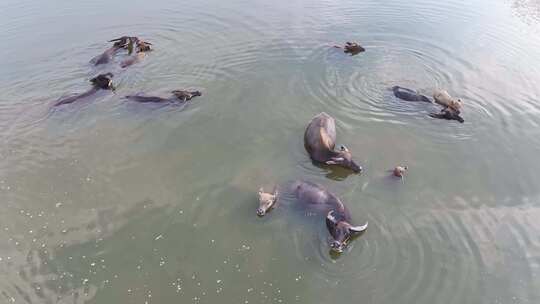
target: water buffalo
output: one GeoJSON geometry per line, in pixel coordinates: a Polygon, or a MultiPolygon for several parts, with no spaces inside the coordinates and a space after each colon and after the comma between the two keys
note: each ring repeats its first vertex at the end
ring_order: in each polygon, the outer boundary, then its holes
{"type": "Polygon", "coordinates": [[[333,118],[327,114],[323,112],[314,117],[307,126],[304,136],[304,144],[307,151],[313,161],[330,165],[338,165],[352,170],[357,173],[361,172],[362,168],[353,161],[351,152],[346,147],[342,145],[339,151],[334,151],[336,136],[335,122],[333,118]]]}
{"type": "Polygon", "coordinates": [[[453,98],[447,91],[443,90],[436,90],[433,95],[433,97],[436,103],[444,107],[445,108],[449,108],[455,111],[459,114],[461,111],[463,107],[463,103],[461,99],[457,98],[453,98]]]}
{"type": "Polygon", "coordinates": [[[139,40],[137,37],[123,36],[122,37],[110,40],[109,42],[114,42],[113,46],[108,49],[100,55],[95,57],[90,61],[95,65],[97,65],[109,63],[112,59],[113,55],[119,50],[124,49],[129,49],[135,41],[139,40]]]}
{"type": "Polygon", "coordinates": [[[424,95],[420,94],[416,91],[398,86],[393,86],[392,90],[395,96],[396,97],[403,100],[408,101],[419,101],[431,103],[430,99],[424,95]]]}
{"type": "Polygon", "coordinates": [[[365,51],[365,48],[364,48],[357,43],[355,42],[346,42],[344,46],[339,46],[337,45],[333,46],[336,48],[340,48],[344,50],[344,53],[351,54],[349,55],[353,56],[365,51]]]}
{"type": "Polygon", "coordinates": [[[431,113],[430,116],[435,118],[451,120],[456,120],[463,124],[464,120],[460,115],[463,107],[463,103],[461,99],[457,98],[453,98],[447,91],[443,90],[436,90],[433,96],[436,103],[444,107],[439,113],[431,113]]]}
{"type": "MultiPolygon", "coordinates": [[[[319,211],[326,215],[326,226],[328,231],[332,237],[330,244],[330,248],[337,253],[341,253],[351,239],[367,229],[368,222],[361,226],[356,226],[352,224],[350,212],[340,199],[320,185],[314,183],[302,181],[296,181],[290,185],[290,189],[295,199],[295,204],[310,211],[319,211]]],[[[270,208],[274,207],[278,199],[278,193],[275,189],[273,194],[266,193],[261,189],[259,192],[259,207],[257,210],[257,215],[261,216],[265,215],[270,208]]]]}
{"type": "Polygon", "coordinates": [[[166,98],[155,96],[130,95],[125,98],[132,100],[143,103],[151,103],[174,102],[185,102],[190,100],[194,97],[203,95],[200,91],[175,90],[171,92],[173,96],[166,98]]]}
{"type": "Polygon", "coordinates": [[[113,73],[107,73],[105,74],[101,74],[91,79],[92,87],[88,91],[58,100],[53,106],[59,106],[65,104],[69,104],[74,102],[79,99],[90,96],[94,94],[98,91],[103,89],[104,90],[114,90],[114,85],[113,87],[112,81],[113,73]]]}
{"type": "Polygon", "coordinates": [[[406,166],[397,166],[392,170],[392,174],[396,177],[402,178],[403,179],[405,173],[408,169],[408,167],[406,166]]]}
{"type": "MultiPolygon", "coordinates": [[[[136,54],[128,58],[121,62],[120,67],[125,68],[134,64],[140,61],[145,57],[146,53],[152,51],[151,45],[153,45],[151,43],[143,41],[139,39],[138,38],[135,42],[136,46],[136,54]]],[[[129,50],[131,54],[131,52],[133,47],[133,43],[129,45],[130,48],[129,50]]]]}
{"type": "Polygon", "coordinates": [[[264,216],[268,211],[276,206],[276,203],[278,198],[278,194],[277,187],[274,187],[274,189],[272,193],[266,193],[263,188],[260,188],[258,193],[259,199],[259,207],[256,212],[258,216],[264,216]]]}

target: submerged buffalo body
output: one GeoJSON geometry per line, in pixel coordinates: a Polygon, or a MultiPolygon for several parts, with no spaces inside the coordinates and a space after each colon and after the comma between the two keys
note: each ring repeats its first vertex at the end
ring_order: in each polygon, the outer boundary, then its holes
{"type": "Polygon", "coordinates": [[[125,98],[142,103],[160,103],[169,102],[173,103],[175,102],[184,103],[188,101],[197,96],[202,96],[202,93],[199,91],[175,90],[171,92],[173,96],[166,98],[161,97],[157,96],[132,95],[125,96],[127,97],[125,98]]]}
{"type": "Polygon", "coordinates": [[[95,65],[105,64],[109,63],[112,59],[113,55],[119,50],[122,48],[114,46],[113,46],[102,53],[101,55],[97,56],[91,60],[91,64],[92,63],[95,65]]]}
{"type": "MultiPolygon", "coordinates": [[[[320,185],[314,183],[302,181],[295,181],[290,187],[290,192],[294,195],[296,205],[310,211],[319,211],[326,215],[326,226],[332,238],[330,245],[331,249],[336,252],[342,252],[352,238],[367,229],[368,225],[367,223],[361,226],[356,226],[352,224],[350,212],[340,199],[320,185]]],[[[257,215],[261,216],[265,215],[270,208],[274,207],[279,199],[277,190],[274,190],[274,194],[264,193],[261,188],[259,192],[259,207],[257,210],[257,215]]]]}
{"type": "Polygon", "coordinates": [[[344,146],[341,146],[339,151],[335,151],[336,131],[334,118],[325,113],[320,113],[312,119],[306,129],[304,136],[304,141],[305,147],[310,156],[313,161],[330,165],[338,165],[352,170],[357,173],[361,172],[362,168],[353,161],[351,152],[344,146]]]}
{"type": "Polygon", "coordinates": [[[420,94],[416,91],[398,86],[394,86],[392,89],[394,96],[400,99],[407,101],[418,101],[431,103],[430,99],[424,95],[420,94]]]}

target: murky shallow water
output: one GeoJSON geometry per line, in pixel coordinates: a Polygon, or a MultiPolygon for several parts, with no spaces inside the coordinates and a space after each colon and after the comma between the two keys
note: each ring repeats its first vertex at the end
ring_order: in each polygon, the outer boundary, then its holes
{"type": "Polygon", "coordinates": [[[540,190],[539,185],[540,111],[538,82],[540,78],[540,4],[536,1],[363,1],[138,1],[50,2],[4,0],[0,5],[0,67],[0,204],[0,303],[437,303],[540,303],[540,190]],[[261,219],[255,216],[257,188],[297,178],[322,183],[345,200],[357,222],[369,220],[371,227],[335,260],[329,254],[324,223],[280,208],[261,219]],[[310,118],[323,110],[337,118],[338,141],[348,146],[366,170],[359,176],[312,166],[302,146],[303,131],[310,118]],[[440,86],[466,101],[465,124],[427,119],[431,106],[399,103],[387,88],[397,84],[427,91],[440,86]],[[138,35],[154,43],[156,49],[141,63],[123,71],[114,65],[94,69],[87,61],[107,48],[106,40],[125,34],[138,35]],[[185,108],[127,103],[122,96],[139,92],[161,93],[180,88],[200,88],[204,95],[185,108]],[[101,93],[97,98],[50,111],[50,106],[59,96],[87,89],[87,79],[103,71],[114,71],[117,93],[101,93]],[[357,39],[368,51],[350,58],[327,46],[357,39]],[[386,170],[403,162],[411,168],[404,183],[388,180],[386,170]]]}

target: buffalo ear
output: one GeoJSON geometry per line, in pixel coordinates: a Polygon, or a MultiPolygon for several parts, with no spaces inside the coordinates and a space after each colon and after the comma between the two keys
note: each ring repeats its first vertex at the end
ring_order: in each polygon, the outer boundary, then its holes
{"type": "Polygon", "coordinates": [[[332,210],[327,213],[327,215],[325,221],[328,231],[335,239],[337,235],[337,226],[339,221],[338,218],[336,218],[334,209],[332,210]]]}
{"type": "Polygon", "coordinates": [[[367,221],[364,225],[360,226],[350,226],[349,229],[351,232],[356,233],[362,232],[366,230],[368,226],[368,222],[367,221]]]}
{"type": "Polygon", "coordinates": [[[261,187],[260,189],[259,187],[258,194],[262,194],[264,191],[265,190],[261,187]]]}

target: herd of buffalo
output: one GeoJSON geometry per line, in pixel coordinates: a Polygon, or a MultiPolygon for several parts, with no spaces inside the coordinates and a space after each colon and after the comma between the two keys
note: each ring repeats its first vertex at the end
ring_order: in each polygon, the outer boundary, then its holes
{"type": "MultiPolygon", "coordinates": [[[[287,184],[285,191],[293,195],[297,204],[311,211],[320,212],[325,215],[326,226],[331,237],[330,247],[333,252],[341,253],[350,241],[367,229],[368,224],[358,225],[354,224],[350,213],[345,204],[335,195],[320,185],[304,181],[297,181],[287,184]]],[[[309,122],[304,135],[304,145],[312,161],[319,164],[340,166],[359,174],[363,168],[353,160],[351,151],[343,145],[336,150],[336,128],[334,119],[326,113],[320,113],[309,122]]],[[[121,51],[127,51],[127,56],[119,63],[122,69],[141,61],[152,48],[152,44],[132,36],[124,36],[110,41],[114,45],[90,61],[94,65],[110,64],[113,60],[114,56],[121,51]]],[[[439,113],[429,113],[430,117],[449,120],[456,120],[463,123],[464,119],[460,116],[463,106],[461,99],[454,98],[444,90],[434,90],[433,101],[443,107],[439,113]]],[[[105,73],[90,79],[92,86],[88,91],[58,100],[53,106],[58,106],[72,103],[80,99],[88,97],[100,90],[114,90],[112,79],[113,73],[105,73]]],[[[141,95],[127,95],[127,99],[143,103],[184,103],[197,96],[201,96],[201,91],[173,90],[170,97],[147,96],[141,95]]],[[[278,205],[282,193],[276,186],[272,192],[266,193],[262,187],[259,191],[259,206],[256,211],[257,215],[262,217],[278,205]]],[[[430,98],[413,90],[395,85],[392,90],[395,97],[407,101],[432,103],[430,98]]],[[[334,46],[353,56],[365,51],[363,47],[354,42],[346,42],[344,46],[334,46]]],[[[391,173],[398,178],[403,178],[407,166],[396,166],[391,173]]]]}
{"type": "MultiPolygon", "coordinates": [[[[148,52],[152,51],[152,43],[144,41],[135,36],[123,36],[109,41],[113,42],[113,46],[104,51],[101,55],[97,56],[90,61],[93,65],[97,65],[109,64],[113,59],[114,55],[123,50],[127,52],[128,57],[121,61],[120,68],[126,68],[142,60],[148,52]]],[[[112,81],[113,73],[106,73],[96,76],[90,80],[92,86],[88,91],[59,99],[53,106],[58,106],[72,103],[78,100],[92,95],[100,90],[115,90],[112,81]]],[[[173,90],[171,96],[166,98],[154,96],[132,95],[125,96],[127,99],[144,103],[150,102],[155,103],[168,102],[175,103],[184,103],[192,99],[193,97],[202,95],[201,91],[173,90]]]]}

